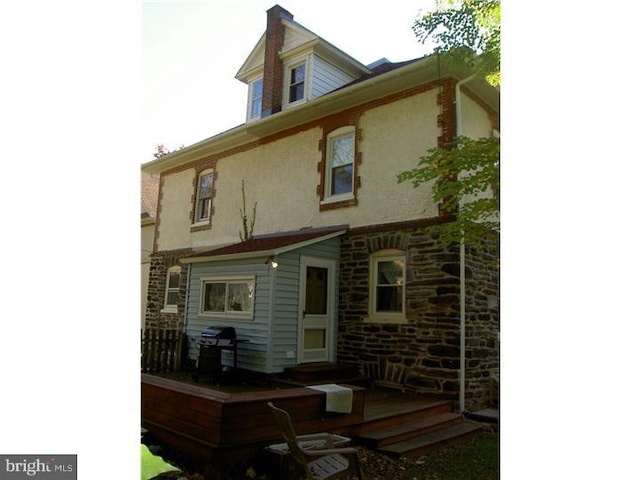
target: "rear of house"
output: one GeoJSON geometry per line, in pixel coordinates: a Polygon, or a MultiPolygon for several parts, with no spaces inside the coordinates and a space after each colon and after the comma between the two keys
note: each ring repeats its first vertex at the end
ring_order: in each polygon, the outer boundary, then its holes
{"type": "MultiPolygon", "coordinates": [[[[458,134],[487,137],[499,129],[498,92],[477,78],[456,90],[456,86],[468,73],[435,58],[395,63],[384,61],[366,67],[292,19],[293,15],[276,5],[267,12],[267,29],[236,75],[248,86],[247,123],[143,165],[143,172],[160,174],[160,190],[148,289],[146,325],[182,328],[193,337],[210,325],[233,326],[244,341],[238,348],[238,367],[270,375],[297,364],[323,361],[353,363],[377,381],[457,400],[462,377],[469,408],[489,404],[491,377],[498,374],[499,286],[497,266],[497,239],[488,239],[485,248],[442,247],[436,227],[449,219],[430,198],[428,186],[418,190],[397,182],[396,174],[414,167],[429,148],[444,144],[458,134]],[[243,213],[251,229],[243,231],[243,213]],[[461,118],[456,119],[456,102],[460,106],[461,118]],[[466,336],[461,350],[461,332],[466,336]]],[[[198,351],[192,346],[188,354],[195,360],[198,351]]]]}

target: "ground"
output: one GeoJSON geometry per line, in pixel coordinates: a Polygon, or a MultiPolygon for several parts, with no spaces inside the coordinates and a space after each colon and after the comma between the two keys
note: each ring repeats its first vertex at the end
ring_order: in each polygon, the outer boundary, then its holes
{"type": "MultiPolygon", "coordinates": [[[[489,429],[470,442],[413,459],[404,458],[394,459],[389,457],[361,447],[357,447],[364,478],[369,480],[499,480],[499,433],[489,429]]],[[[257,473],[250,467],[243,477],[236,480],[274,480],[273,476],[257,473]]],[[[213,477],[199,473],[192,473],[176,477],[172,476],[162,478],[176,478],[180,480],[208,480],[213,477]]]]}

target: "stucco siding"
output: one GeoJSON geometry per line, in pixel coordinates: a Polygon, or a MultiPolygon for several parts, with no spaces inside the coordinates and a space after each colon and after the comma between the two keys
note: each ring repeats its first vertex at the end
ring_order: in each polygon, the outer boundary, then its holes
{"type": "Polygon", "coordinates": [[[193,193],[194,178],[195,172],[192,168],[184,171],[163,176],[163,181],[160,186],[161,190],[159,201],[159,218],[157,238],[158,250],[168,250],[191,247],[190,228],[191,197],[193,193]]]}
{"type": "MultiPolygon", "coordinates": [[[[431,201],[429,185],[414,189],[410,183],[397,183],[397,174],[417,166],[420,157],[437,144],[439,132],[437,120],[440,109],[437,103],[437,90],[433,89],[364,111],[359,120],[361,163],[357,166],[360,185],[357,191],[357,206],[320,211],[320,199],[317,193],[320,177],[318,166],[322,158],[319,146],[323,133],[320,127],[312,128],[234,155],[221,158],[216,165],[214,208],[210,229],[190,232],[190,216],[195,168],[165,175],[161,198],[161,220],[159,226],[158,249],[203,248],[239,242],[242,200],[241,181],[245,180],[246,208],[250,215],[255,201],[257,205],[254,235],[294,230],[304,227],[319,227],[342,224],[354,227],[438,216],[437,206],[431,201]]],[[[463,101],[463,125],[470,125],[463,132],[474,136],[490,134],[491,124],[487,113],[466,96],[463,101]],[[480,126],[471,128],[472,123],[480,126]]]]}
{"type": "Polygon", "coordinates": [[[492,134],[492,125],[489,117],[486,111],[472,99],[466,95],[461,94],[461,114],[462,112],[461,130],[460,134],[472,138],[477,138],[490,137],[492,134]]]}

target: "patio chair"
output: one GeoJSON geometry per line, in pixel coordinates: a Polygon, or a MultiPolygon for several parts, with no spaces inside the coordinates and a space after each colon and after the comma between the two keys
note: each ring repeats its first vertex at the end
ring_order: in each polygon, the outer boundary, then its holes
{"type": "Polygon", "coordinates": [[[272,402],[267,402],[273,414],[290,451],[291,456],[304,470],[307,480],[319,480],[356,477],[361,480],[363,479],[357,455],[356,449],[347,447],[335,448],[332,435],[328,433],[322,433],[302,435],[296,435],[289,413],[275,406],[272,402]]]}

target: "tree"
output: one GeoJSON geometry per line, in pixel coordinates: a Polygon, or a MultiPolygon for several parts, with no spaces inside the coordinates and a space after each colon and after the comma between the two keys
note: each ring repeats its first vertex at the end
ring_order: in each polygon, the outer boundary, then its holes
{"type": "Polygon", "coordinates": [[[184,145],[182,145],[176,149],[172,150],[170,150],[163,144],[156,144],[156,151],[153,155],[156,159],[174,152],[180,150],[184,149],[184,145]]]}
{"type": "MultiPolygon", "coordinates": [[[[432,181],[432,198],[448,212],[455,214],[453,220],[443,225],[440,230],[442,240],[447,245],[460,242],[479,243],[486,239],[489,231],[499,231],[500,225],[499,209],[500,205],[500,140],[494,137],[475,139],[459,136],[450,144],[431,149],[420,159],[416,168],[397,174],[398,182],[412,181],[414,188],[432,181]]],[[[500,0],[437,0],[437,9],[416,20],[413,29],[419,41],[424,42],[428,39],[434,43],[434,54],[448,57],[449,61],[462,62],[478,75],[483,75],[490,84],[499,87],[500,79],[500,0]]]]}
{"type": "Polygon", "coordinates": [[[241,187],[242,195],[242,201],[243,205],[240,211],[242,223],[242,229],[239,233],[240,238],[242,243],[251,240],[253,237],[253,231],[255,223],[257,204],[257,202],[254,202],[251,221],[249,222],[248,215],[246,209],[245,182],[243,178],[241,187]]]}
{"type": "Polygon", "coordinates": [[[421,43],[431,39],[434,45],[434,53],[439,54],[447,53],[451,57],[466,64],[484,76],[491,85],[500,86],[500,0],[436,0],[436,9],[416,20],[412,29],[421,43]]]}

